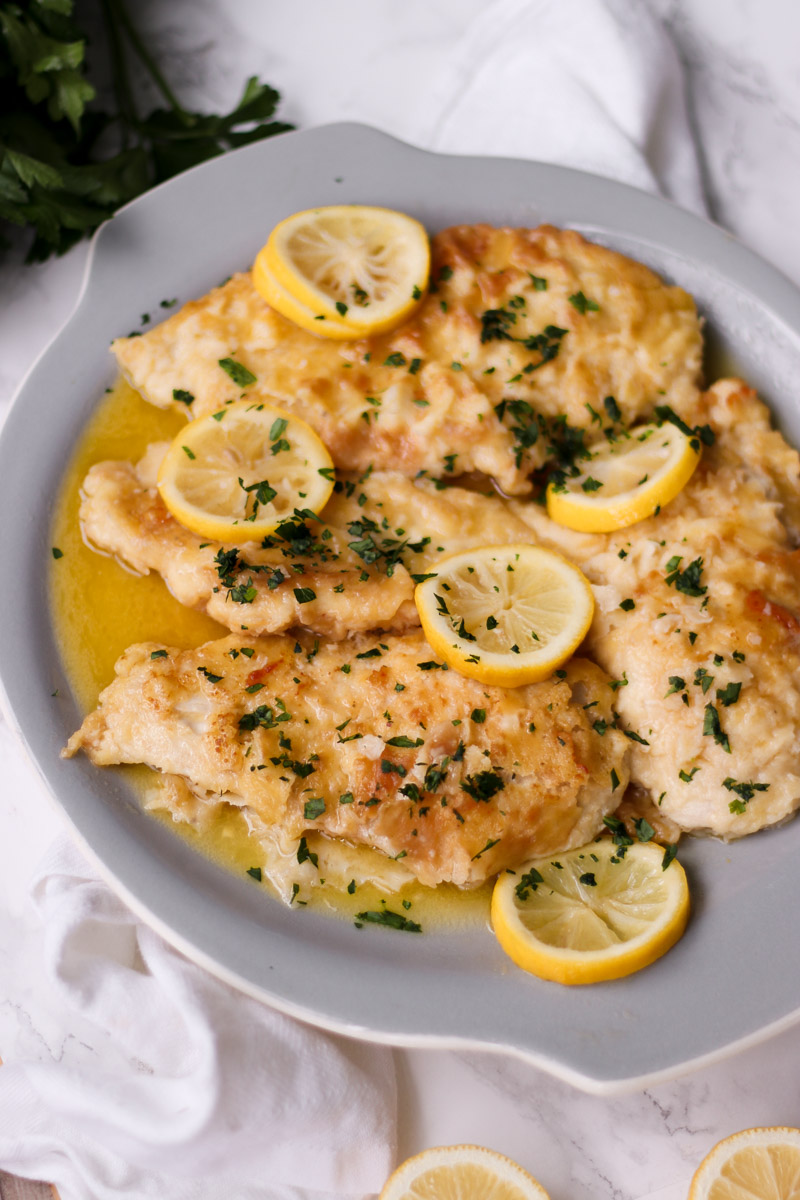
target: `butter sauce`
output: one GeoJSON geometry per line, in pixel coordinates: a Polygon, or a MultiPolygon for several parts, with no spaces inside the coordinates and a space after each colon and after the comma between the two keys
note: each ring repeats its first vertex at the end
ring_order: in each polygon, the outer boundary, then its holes
{"type": "MultiPolygon", "coordinates": [[[[203,613],[184,607],[171,595],[158,574],[139,575],[110,555],[93,550],[84,540],[79,521],[82,482],[91,464],[109,459],[138,460],[152,441],[171,440],[186,421],[183,415],[151,406],[123,380],[119,380],[98,406],[73,451],[55,503],[51,544],[63,553],[50,564],[49,599],[53,623],[64,667],[79,706],[87,713],[96,706],[101,691],[113,680],[115,660],[133,643],[151,640],[186,649],[226,635],[228,631],[203,613]]],[[[424,929],[465,928],[488,923],[491,883],[468,893],[448,884],[432,889],[412,882],[393,895],[370,883],[359,883],[354,893],[327,885],[314,889],[308,906],[353,920],[360,911],[387,908],[422,924],[424,929]]],[[[222,803],[204,831],[174,819],[166,809],[152,810],[151,816],[168,826],[201,853],[240,875],[263,862],[263,853],[240,811],[222,803]]],[[[131,785],[142,798],[151,788],[155,774],[147,768],[130,768],[131,785]]],[[[380,868],[380,855],[366,850],[361,856],[380,868]]]]}

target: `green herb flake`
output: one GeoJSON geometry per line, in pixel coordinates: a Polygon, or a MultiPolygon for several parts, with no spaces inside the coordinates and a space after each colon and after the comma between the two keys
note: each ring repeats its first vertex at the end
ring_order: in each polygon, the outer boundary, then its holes
{"type": "Polygon", "coordinates": [[[151,652],[150,657],[151,660],[154,660],[168,657],[168,652],[164,649],[159,649],[151,652]]]}
{"type": "Polygon", "coordinates": [[[53,559],[58,560],[64,556],[64,552],[60,548],[56,547],[52,547],[51,551],[53,559]]]}
{"type": "Polygon", "coordinates": [[[422,926],[406,917],[387,908],[379,910],[369,910],[356,914],[358,921],[382,926],[408,932],[418,933],[422,932],[422,926]]]}
{"type": "Polygon", "coordinates": [[[728,707],[738,701],[742,685],[741,682],[729,682],[725,687],[716,691],[716,698],[723,706],[728,707]]]}
{"type": "Polygon", "coordinates": [[[247,875],[251,877],[258,882],[261,882],[262,878],[262,871],[261,867],[252,867],[247,869],[247,875]]]}
{"type": "Polygon", "coordinates": [[[726,753],[731,753],[731,748],[729,739],[727,734],[722,730],[717,709],[712,704],[706,704],[704,713],[703,736],[712,736],[716,744],[720,746],[726,753]]]}
{"type": "Polygon", "coordinates": [[[190,407],[196,397],[190,392],[184,389],[175,388],[172,392],[172,396],[175,401],[190,407]]]}
{"type": "Polygon", "coordinates": [[[569,296],[569,302],[579,313],[584,314],[599,311],[599,304],[585,296],[583,292],[580,291],[569,296]]]}
{"type": "Polygon", "coordinates": [[[305,802],[304,807],[304,819],[308,820],[312,820],[316,819],[326,811],[325,799],[321,797],[312,798],[305,802]]]}
{"type": "Polygon", "coordinates": [[[237,386],[243,388],[252,385],[257,381],[257,377],[242,364],[229,357],[218,360],[218,364],[229,376],[237,386]]]}

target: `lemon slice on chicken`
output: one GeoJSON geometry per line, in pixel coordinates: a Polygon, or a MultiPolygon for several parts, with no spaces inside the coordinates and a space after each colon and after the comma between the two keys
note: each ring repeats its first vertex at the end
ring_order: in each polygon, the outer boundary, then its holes
{"type": "Polygon", "coordinates": [[[679,862],[666,860],[664,849],[652,843],[633,843],[622,855],[615,843],[605,840],[528,863],[513,873],[503,872],[494,887],[491,910],[492,923],[500,945],[520,967],[540,977],[565,984],[587,984],[624,977],[650,964],[672,947],[683,933],[689,915],[689,892],[685,874],[679,862]]]}
{"type": "Polygon", "coordinates": [[[480,1198],[495,1200],[548,1200],[548,1195],[538,1182],[512,1160],[494,1151],[476,1145],[458,1145],[430,1148],[404,1162],[390,1177],[377,1200],[476,1200],[480,1198]]]}
{"type": "Polygon", "coordinates": [[[613,440],[603,439],[587,447],[588,457],[583,473],[547,487],[547,511],[552,520],[571,529],[583,532],[608,532],[629,526],[650,516],[675,498],[691,477],[700,460],[701,446],[699,437],[689,436],[671,423],[636,426],[629,431],[614,434],[613,440]]]}
{"type": "Polygon", "coordinates": [[[262,247],[255,259],[252,270],[252,280],[255,288],[274,310],[304,330],[327,338],[339,340],[355,340],[365,337],[364,333],[341,318],[338,314],[320,313],[298,299],[274,276],[267,262],[266,247],[262,247]]]}
{"type": "Polygon", "coordinates": [[[756,1127],[739,1132],[724,1139],[713,1148],[699,1166],[690,1186],[689,1200],[754,1200],[794,1200],[800,1193],[800,1129],[787,1127],[756,1127]]]}
{"type": "Polygon", "coordinates": [[[579,570],[556,553],[528,544],[474,548],[454,555],[436,564],[436,574],[417,585],[415,600],[423,629],[430,645],[454,670],[487,684],[514,687],[545,678],[571,656],[584,637],[593,617],[594,601],[589,583],[579,570]]]}
{"type": "Polygon", "coordinates": [[[157,487],[167,508],[182,525],[204,536],[228,543],[259,539],[273,532],[281,522],[292,517],[296,508],[320,512],[330,496],[334,482],[333,463],[323,442],[304,421],[272,405],[246,400],[227,405],[218,412],[190,422],[175,438],[160,467],[157,487]]]}
{"type": "Polygon", "coordinates": [[[330,331],[352,327],[360,337],[390,330],[409,316],[420,302],[427,286],[430,260],[429,240],[423,225],[405,214],[383,208],[358,205],[340,205],[307,210],[284,219],[272,232],[264,250],[264,262],[272,277],[295,300],[320,319],[313,330],[323,336],[336,336],[330,331]]]}

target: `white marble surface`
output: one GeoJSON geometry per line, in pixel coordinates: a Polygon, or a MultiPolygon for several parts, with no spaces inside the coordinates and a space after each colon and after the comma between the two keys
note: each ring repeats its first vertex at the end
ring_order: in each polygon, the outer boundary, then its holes
{"type": "MultiPolygon", "coordinates": [[[[588,1098],[518,1062],[487,1055],[397,1051],[396,1056],[401,1095],[400,1152],[405,1155],[435,1144],[473,1140],[503,1150],[536,1174],[555,1200],[683,1200],[695,1166],[716,1139],[755,1124],[800,1124],[800,1027],[725,1062],[682,1079],[619,1099],[588,1098]]],[[[647,0],[672,31],[686,68],[692,118],[700,143],[711,214],[800,283],[800,236],[795,215],[800,189],[800,71],[795,50],[800,41],[800,8],[790,0],[647,0]]],[[[138,11],[191,103],[216,105],[232,99],[244,74],[258,73],[284,91],[283,117],[307,125],[348,115],[348,80],[379,30],[391,21],[396,29],[397,51],[387,63],[387,80],[401,86],[405,31],[422,21],[426,30],[429,67],[446,47],[454,11],[478,11],[481,0],[409,0],[394,6],[359,0],[329,6],[317,0],[303,5],[303,31],[298,26],[300,7],[278,0],[268,6],[261,0],[174,0],[168,7],[149,0],[138,11]]],[[[74,304],[87,249],[82,245],[62,260],[31,268],[9,264],[0,269],[0,404],[3,414],[18,382],[74,304]]],[[[25,880],[60,819],[42,797],[5,726],[0,725],[0,758],[5,776],[0,816],[0,906],[19,919],[18,937],[25,937],[25,880]]],[[[8,968],[12,946],[0,944],[0,1047],[25,1022],[24,998],[16,994],[8,968]]]]}

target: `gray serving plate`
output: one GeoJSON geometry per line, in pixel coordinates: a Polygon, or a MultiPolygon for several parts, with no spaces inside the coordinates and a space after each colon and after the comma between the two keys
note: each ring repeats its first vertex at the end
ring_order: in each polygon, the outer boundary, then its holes
{"type": "Polygon", "coordinates": [[[692,886],[694,912],[686,936],[663,960],[629,979],[571,990],[530,977],[507,961],[487,929],[411,936],[284,908],[255,887],[205,859],[141,810],[119,773],[93,768],[84,756],[62,762],[58,752],[81,719],[61,664],[46,604],[52,509],[65,463],[93,407],[115,373],[108,342],[166,296],[189,300],[251,261],[276,222],[293,211],[336,202],[363,202],[407,210],[433,231],[455,222],[569,225],[646,263],[692,292],[708,322],[712,376],[735,368],[762,391],[791,441],[800,445],[800,410],[794,397],[800,362],[800,294],[785,278],[719,228],[650,195],[599,177],[535,162],[430,155],[361,125],[340,124],[274,138],[207,163],[142,196],[96,233],[77,310],[25,379],[0,439],[0,511],[16,513],[4,539],[6,578],[0,594],[0,673],[15,726],[85,850],[131,907],[184,953],[236,986],[297,1017],[357,1037],[407,1046],[482,1048],[512,1053],[588,1091],[607,1094],[644,1086],[722,1057],[785,1027],[800,1017],[800,956],[797,952],[796,915],[800,898],[800,821],[729,846],[712,840],[687,840],[680,849],[692,886]]]}

